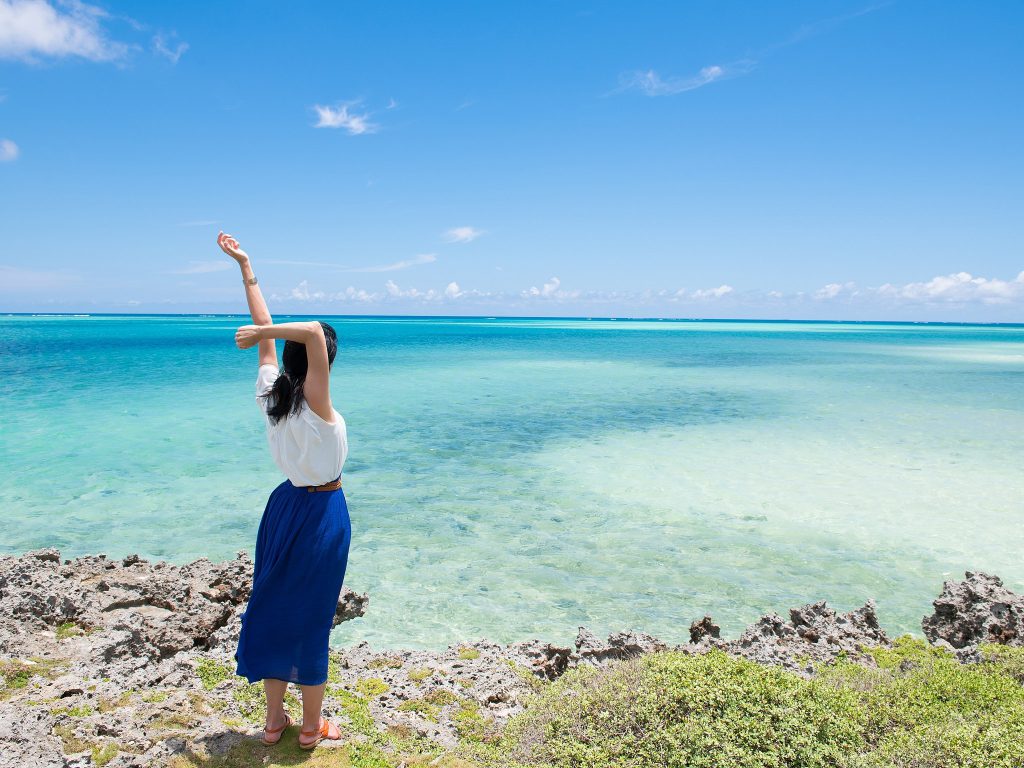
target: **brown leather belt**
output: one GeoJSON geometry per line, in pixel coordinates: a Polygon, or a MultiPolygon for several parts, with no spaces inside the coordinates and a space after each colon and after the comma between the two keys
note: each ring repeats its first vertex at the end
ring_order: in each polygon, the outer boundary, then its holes
{"type": "Polygon", "coordinates": [[[304,486],[308,492],[329,491],[340,489],[342,486],[341,476],[335,480],[321,485],[313,486],[304,486]]]}

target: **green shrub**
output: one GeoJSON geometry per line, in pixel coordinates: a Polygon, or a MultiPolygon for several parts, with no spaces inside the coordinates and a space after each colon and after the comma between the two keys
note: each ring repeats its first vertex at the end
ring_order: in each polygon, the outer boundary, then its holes
{"type": "Polygon", "coordinates": [[[854,692],[832,685],[809,681],[774,667],[767,667],[714,650],[702,656],[673,652],[655,653],[600,669],[585,667],[573,669],[532,698],[526,711],[508,724],[501,744],[511,761],[568,768],[675,766],[682,768],[749,768],[769,766],[809,768],[839,765],[842,758],[858,751],[865,719],[854,692]]]}
{"type": "Polygon", "coordinates": [[[865,757],[860,765],[894,768],[1020,768],[1024,762],[1024,687],[1015,677],[1022,659],[1021,649],[987,650],[988,660],[980,664],[961,664],[951,653],[906,635],[895,640],[893,648],[871,650],[879,669],[869,669],[846,662],[823,669],[822,678],[857,694],[866,716],[865,757]]]}

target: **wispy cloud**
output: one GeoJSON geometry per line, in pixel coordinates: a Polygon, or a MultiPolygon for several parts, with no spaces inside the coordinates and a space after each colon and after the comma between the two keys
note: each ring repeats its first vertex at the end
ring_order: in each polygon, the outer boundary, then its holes
{"type": "Polygon", "coordinates": [[[165,58],[173,64],[177,64],[182,55],[188,50],[189,46],[187,42],[177,40],[177,36],[174,32],[167,35],[163,33],[159,33],[152,38],[153,49],[156,54],[165,58]]]}
{"type": "Polygon", "coordinates": [[[833,29],[848,21],[884,7],[890,3],[877,3],[850,13],[803,25],[783,41],[768,46],[753,55],[724,64],[715,64],[703,67],[696,74],[685,76],[662,76],[652,69],[631,71],[619,75],[619,87],[610,92],[617,93],[629,90],[638,90],[648,96],[666,96],[691,91],[713,83],[747,74],[756,68],[759,60],[777,50],[800,42],[833,29]]]}
{"type": "Polygon", "coordinates": [[[382,265],[360,266],[350,266],[337,263],[314,261],[295,260],[261,259],[261,263],[278,265],[295,266],[306,266],[328,268],[343,272],[365,272],[369,273],[397,271],[424,264],[435,262],[437,258],[434,253],[418,254],[412,258],[382,265]]]}
{"type": "Polygon", "coordinates": [[[110,15],[101,8],[75,0],[63,0],[59,9],[45,0],[0,0],[0,58],[34,61],[39,57],[78,57],[93,61],[114,61],[127,56],[132,46],[110,39],[102,24],[110,15]]]}
{"type": "Polygon", "coordinates": [[[402,270],[415,266],[434,262],[437,260],[435,254],[427,253],[429,254],[420,254],[410,259],[398,261],[390,264],[347,269],[344,271],[359,272],[389,272],[402,270]]]}
{"type": "Polygon", "coordinates": [[[310,266],[319,267],[338,268],[341,266],[336,263],[312,261],[288,260],[283,260],[262,258],[260,263],[268,264],[294,266],[310,266]]]}
{"type": "Polygon", "coordinates": [[[752,60],[741,60],[727,64],[706,66],[694,75],[682,77],[673,77],[663,78],[653,70],[631,72],[620,75],[620,86],[617,91],[636,89],[649,96],[659,96],[675,94],[693,90],[718,81],[742,75],[754,70],[755,64],[752,60]]]}
{"type": "Polygon", "coordinates": [[[0,162],[11,162],[18,158],[20,151],[18,145],[14,142],[8,139],[0,139],[0,162]]]}
{"type": "Polygon", "coordinates": [[[181,269],[168,271],[171,274],[203,274],[224,271],[232,268],[232,262],[225,258],[211,261],[190,261],[188,266],[181,269]]]}
{"type": "Polygon", "coordinates": [[[443,236],[447,242],[456,243],[467,243],[472,241],[481,236],[484,232],[473,227],[469,226],[453,227],[446,231],[443,236]]]}
{"type": "Polygon", "coordinates": [[[321,128],[342,128],[348,131],[350,135],[357,135],[377,132],[379,126],[369,121],[370,113],[356,114],[348,110],[360,102],[348,102],[335,107],[320,105],[316,105],[312,108],[317,112],[318,120],[314,127],[321,128]]]}

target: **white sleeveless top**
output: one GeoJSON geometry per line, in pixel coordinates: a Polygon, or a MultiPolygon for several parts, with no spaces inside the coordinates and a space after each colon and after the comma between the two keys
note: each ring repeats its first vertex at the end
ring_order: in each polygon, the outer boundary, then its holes
{"type": "MultiPolygon", "coordinates": [[[[303,401],[299,411],[279,420],[274,425],[266,413],[269,401],[257,397],[257,403],[266,421],[268,443],[275,463],[295,486],[320,485],[335,480],[341,473],[347,454],[347,433],[345,421],[339,413],[332,408],[336,420],[334,424],[327,423],[303,401]]],[[[256,385],[257,396],[267,391],[279,375],[279,368],[271,363],[259,366],[256,385]]]]}

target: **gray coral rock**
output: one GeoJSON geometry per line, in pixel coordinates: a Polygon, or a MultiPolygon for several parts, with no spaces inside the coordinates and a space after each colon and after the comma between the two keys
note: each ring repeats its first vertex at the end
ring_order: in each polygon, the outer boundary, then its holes
{"type": "Polygon", "coordinates": [[[945,580],[941,595],[933,602],[934,614],[922,618],[922,630],[931,643],[953,649],[964,661],[973,656],[979,643],[996,643],[1024,647],[1024,597],[1016,594],[1005,587],[999,577],[979,572],[966,571],[964,581],[945,580]]]}

